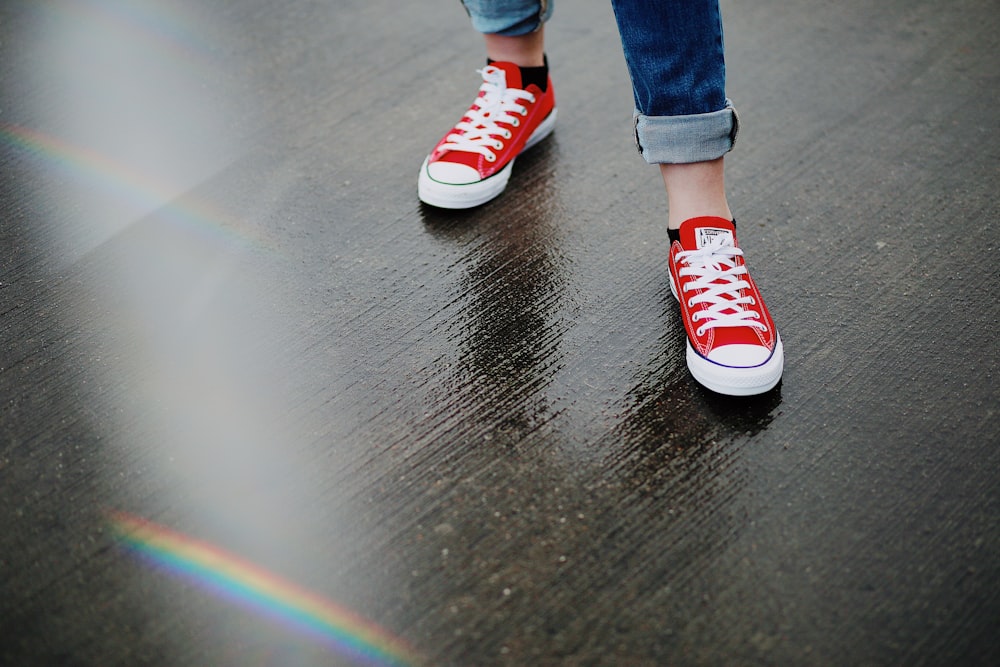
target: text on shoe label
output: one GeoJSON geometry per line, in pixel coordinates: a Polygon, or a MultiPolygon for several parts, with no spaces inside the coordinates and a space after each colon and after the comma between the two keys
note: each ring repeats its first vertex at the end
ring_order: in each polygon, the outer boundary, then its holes
{"type": "Polygon", "coordinates": [[[721,237],[724,238],[723,245],[735,245],[732,232],[726,229],[706,227],[697,228],[696,242],[698,250],[704,247],[721,237]]]}

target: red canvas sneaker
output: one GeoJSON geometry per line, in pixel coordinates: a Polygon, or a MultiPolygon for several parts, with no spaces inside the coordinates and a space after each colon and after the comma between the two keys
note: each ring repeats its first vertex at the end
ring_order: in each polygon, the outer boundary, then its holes
{"type": "Polygon", "coordinates": [[[549,78],[545,93],[535,83],[522,90],[520,69],[512,63],[495,62],[481,70],[483,82],[476,99],[457,125],[444,136],[421,166],[418,182],[418,196],[424,202],[438,207],[456,209],[469,208],[485,203],[500,194],[507,185],[516,156],[550,134],[555,125],[556,113],[553,86],[549,78]]]}
{"type": "Polygon", "coordinates": [[[764,393],[778,384],[783,371],[783,348],[778,332],[754,282],[748,273],[742,253],[737,244],[734,223],[724,218],[700,217],[685,221],[680,227],[680,240],[671,245],[669,262],[671,291],[678,299],[687,336],[687,364],[694,378],[705,387],[723,394],[743,396],[764,393]]]}

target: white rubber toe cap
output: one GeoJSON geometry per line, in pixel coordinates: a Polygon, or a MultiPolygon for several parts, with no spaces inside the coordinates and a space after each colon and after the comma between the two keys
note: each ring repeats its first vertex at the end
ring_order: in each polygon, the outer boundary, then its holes
{"type": "Polygon", "coordinates": [[[696,352],[688,341],[687,346],[687,364],[695,379],[710,390],[723,394],[735,396],[746,396],[764,393],[772,389],[780,382],[783,371],[783,347],[779,337],[772,355],[764,346],[750,345],[724,345],[712,351],[712,360],[707,360],[696,352]]]}
{"type": "Polygon", "coordinates": [[[481,178],[477,170],[467,165],[444,161],[440,161],[429,164],[427,167],[428,174],[433,180],[443,184],[458,185],[464,185],[479,182],[481,178]]]}
{"type": "Polygon", "coordinates": [[[766,362],[771,355],[771,351],[762,345],[732,344],[715,348],[708,356],[709,360],[720,365],[738,368],[746,368],[758,366],[766,362]]]}

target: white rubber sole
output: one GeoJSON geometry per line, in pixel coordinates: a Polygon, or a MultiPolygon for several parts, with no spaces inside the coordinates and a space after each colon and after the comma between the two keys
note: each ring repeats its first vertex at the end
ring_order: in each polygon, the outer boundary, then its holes
{"type": "MultiPolygon", "coordinates": [[[[761,394],[771,390],[780,382],[783,372],[783,346],[779,334],[773,352],[765,363],[750,367],[737,367],[727,366],[710,361],[696,352],[691,344],[690,340],[686,338],[686,360],[688,368],[695,380],[710,390],[721,394],[733,396],[749,396],[761,394]]],[[[669,275],[671,293],[678,298],[672,275],[669,275]]]]}
{"type": "MultiPolygon", "coordinates": [[[[429,158],[425,159],[421,167],[418,179],[418,198],[427,204],[441,208],[452,209],[463,209],[478,206],[491,200],[503,192],[509,180],[516,157],[501,170],[487,179],[472,183],[459,185],[437,181],[429,175],[427,167],[429,158]]],[[[556,110],[554,108],[530,136],[521,153],[527,150],[549,135],[554,129],[556,118],[556,110]]]]}

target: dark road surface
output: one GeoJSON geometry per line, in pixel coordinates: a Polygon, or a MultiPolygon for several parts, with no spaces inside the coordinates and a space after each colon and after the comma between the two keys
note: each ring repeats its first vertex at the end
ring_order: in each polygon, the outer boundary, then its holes
{"type": "Polygon", "coordinates": [[[443,212],[418,204],[415,181],[421,160],[475,94],[484,51],[458,2],[404,3],[376,0],[264,2],[6,0],[0,7],[0,664],[15,666],[307,666],[1000,665],[1000,393],[998,389],[1000,117],[1000,8],[994,0],[771,0],[724,3],[731,97],[741,112],[742,132],[726,171],[743,247],[785,341],[785,377],[774,392],[746,401],[701,390],[685,369],[683,329],[668,285],[665,199],[658,171],[638,157],[631,140],[631,93],[609,4],[560,1],[546,35],[560,115],[554,135],[518,160],[508,194],[472,212],[443,212]]]}

